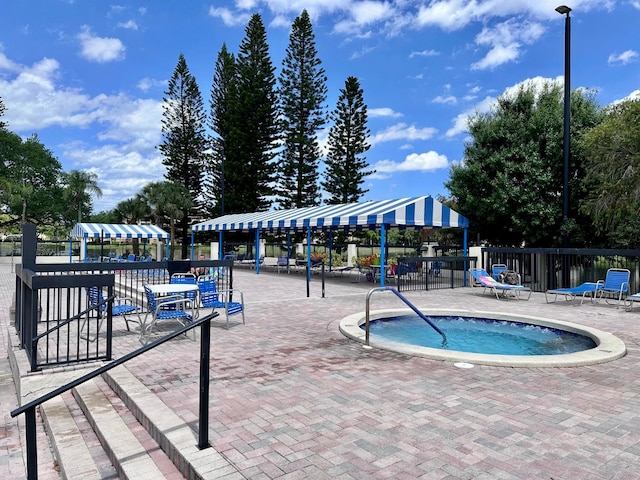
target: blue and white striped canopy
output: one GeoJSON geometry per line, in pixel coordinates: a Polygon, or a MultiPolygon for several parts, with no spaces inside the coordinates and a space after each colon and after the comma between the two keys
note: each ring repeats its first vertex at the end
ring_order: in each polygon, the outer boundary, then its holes
{"type": "Polygon", "coordinates": [[[193,231],[239,231],[260,230],[273,231],[302,230],[310,227],[314,230],[348,230],[377,229],[383,223],[386,227],[413,228],[431,227],[436,228],[449,227],[468,228],[468,219],[429,196],[402,198],[402,199],[335,205],[328,205],[295,209],[227,215],[192,225],[193,231]]]}
{"type": "Polygon", "coordinates": [[[118,238],[129,239],[133,238],[160,239],[164,239],[169,238],[169,234],[157,226],[151,225],[108,224],[96,223],[77,223],[71,233],[71,237],[76,238],[118,238]]]}

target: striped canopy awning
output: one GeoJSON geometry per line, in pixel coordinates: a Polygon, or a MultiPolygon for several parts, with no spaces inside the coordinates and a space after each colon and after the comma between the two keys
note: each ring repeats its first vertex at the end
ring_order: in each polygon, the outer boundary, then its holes
{"type": "Polygon", "coordinates": [[[193,231],[248,231],[253,230],[276,231],[297,231],[309,228],[313,230],[346,230],[377,229],[382,223],[387,227],[410,228],[432,227],[436,228],[449,227],[468,228],[468,219],[429,196],[402,199],[322,206],[283,210],[227,215],[192,225],[193,231]]]}
{"type": "Polygon", "coordinates": [[[129,239],[134,238],[145,239],[167,239],[170,235],[159,227],[152,225],[107,224],[97,223],[77,223],[73,229],[70,236],[74,238],[116,238],[129,239]]]}

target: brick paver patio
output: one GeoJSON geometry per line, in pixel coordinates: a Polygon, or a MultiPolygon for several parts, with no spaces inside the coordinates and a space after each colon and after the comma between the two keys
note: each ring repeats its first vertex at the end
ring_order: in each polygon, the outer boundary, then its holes
{"type": "MultiPolygon", "coordinates": [[[[235,325],[227,331],[218,324],[212,330],[210,441],[247,479],[341,478],[346,479],[640,479],[640,354],[639,343],[640,310],[629,312],[604,304],[577,307],[564,303],[546,305],[543,294],[534,293],[529,301],[506,301],[472,295],[471,288],[408,293],[408,298],[418,306],[515,313],[571,321],[612,332],[625,342],[628,352],[624,358],[603,365],[556,369],[477,366],[462,370],[450,363],[366,349],[342,336],[338,330],[339,319],[363,310],[366,293],[371,284],[350,282],[349,278],[327,281],[326,298],[321,298],[319,277],[313,277],[309,299],[302,275],[234,271],[234,286],[245,291],[247,326],[235,325]]],[[[181,338],[131,362],[127,367],[195,428],[198,408],[198,343],[181,338]]],[[[17,404],[6,395],[11,386],[2,385],[2,403],[4,414],[3,459],[0,463],[0,478],[19,478],[16,454],[6,446],[24,442],[8,413],[17,404]]],[[[0,265],[2,355],[5,359],[9,294],[15,284],[8,266],[0,265]]],[[[138,347],[136,335],[124,333],[124,322],[116,322],[116,356],[138,347]]],[[[385,293],[372,297],[372,309],[403,308],[398,299],[385,293]]],[[[7,362],[0,363],[6,379],[7,362]]]]}

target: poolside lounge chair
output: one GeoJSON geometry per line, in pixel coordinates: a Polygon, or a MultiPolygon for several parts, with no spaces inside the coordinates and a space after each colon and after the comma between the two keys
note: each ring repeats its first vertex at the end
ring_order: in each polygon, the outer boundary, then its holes
{"type": "Polygon", "coordinates": [[[277,258],[276,268],[277,266],[277,273],[280,273],[280,269],[283,268],[289,273],[289,258],[286,256],[281,256],[277,258]]]}
{"type": "Polygon", "coordinates": [[[439,276],[441,272],[442,262],[440,261],[432,261],[428,273],[429,275],[438,276],[439,276]]]}
{"type": "Polygon", "coordinates": [[[598,280],[598,287],[595,296],[597,302],[604,297],[608,304],[610,300],[616,300],[617,308],[621,304],[624,298],[628,294],[630,275],[630,270],[626,269],[611,268],[607,270],[605,280],[598,280]]]}
{"type": "Polygon", "coordinates": [[[501,273],[508,270],[508,268],[506,264],[493,264],[491,270],[492,268],[492,276],[495,280],[500,281],[499,277],[501,273]]]}
{"type": "Polygon", "coordinates": [[[564,295],[567,302],[571,302],[576,305],[575,301],[581,297],[580,304],[581,306],[586,298],[590,297],[592,302],[599,284],[595,282],[586,282],[576,287],[569,287],[552,289],[545,291],[545,299],[548,304],[556,301],[558,295],[564,295]],[[551,301],[549,300],[548,295],[555,295],[551,301]]]}
{"type": "Polygon", "coordinates": [[[468,271],[472,276],[474,281],[471,282],[472,287],[483,287],[483,295],[488,288],[495,295],[497,299],[504,298],[511,296],[520,300],[522,292],[528,292],[527,300],[529,300],[531,293],[531,289],[522,285],[514,285],[497,282],[485,269],[479,268],[472,268],[468,271]]]}
{"type": "Polygon", "coordinates": [[[627,311],[631,311],[631,310],[633,306],[634,302],[640,302],[640,293],[636,293],[626,297],[624,300],[624,304],[627,311]]]}

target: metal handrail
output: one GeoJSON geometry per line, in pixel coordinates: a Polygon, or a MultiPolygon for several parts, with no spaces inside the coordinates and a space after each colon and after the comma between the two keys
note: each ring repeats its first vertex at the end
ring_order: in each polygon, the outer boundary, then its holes
{"type": "Polygon", "coordinates": [[[200,378],[199,435],[198,448],[203,449],[209,447],[208,434],[209,375],[210,359],[210,330],[211,320],[219,315],[216,311],[208,315],[176,330],[171,333],[128,354],[74,380],[17,408],[10,412],[12,418],[25,412],[26,443],[27,451],[27,480],[37,480],[37,453],[35,449],[36,445],[36,418],[35,407],[110,370],[198,326],[202,326],[200,348],[200,378]]]}
{"type": "Polygon", "coordinates": [[[421,318],[433,328],[438,333],[443,337],[443,346],[447,344],[447,338],[443,331],[438,327],[405,297],[395,288],[387,286],[382,287],[377,287],[370,290],[367,294],[365,304],[366,302],[365,313],[365,347],[370,348],[369,338],[370,336],[370,298],[373,293],[380,291],[391,291],[416,313],[421,318]]]}

